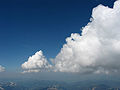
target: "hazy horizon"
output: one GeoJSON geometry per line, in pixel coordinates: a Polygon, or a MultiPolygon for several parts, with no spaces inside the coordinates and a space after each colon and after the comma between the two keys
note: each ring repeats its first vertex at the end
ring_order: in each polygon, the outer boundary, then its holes
{"type": "Polygon", "coordinates": [[[57,89],[54,90],[77,90],[81,89],[86,90],[90,89],[103,90],[107,90],[111,88],[111,90],[120,90],[120,85],[119,87],[120,79],[120,0],[80,0],[56,0],[51,1],[47,0],[10,0],[12,1],[7,0],[5,1],[0,1],[0,54],[0,89],[4,90],[30,90],[28,89],[37,90],[48,90],[53,87],[57,89]]]}

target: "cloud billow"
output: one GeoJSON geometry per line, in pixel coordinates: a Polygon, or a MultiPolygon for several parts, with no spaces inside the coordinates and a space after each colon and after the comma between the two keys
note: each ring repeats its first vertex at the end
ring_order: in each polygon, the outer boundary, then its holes
{"type": "Polygon", "coordinates": [[[81,36],[79,33],[72,33],[70,37],[66,38],[66,44],[63,45],[63,47],[56,57],[52,61],[53,65],[49,64],[49,63],[45,58],[45,57],[36,60],[36,59],[37,55],[35,53],[35,59],[32,55],[31,60],[29,57],[28,61],[23,64],[22,63],[22,68],[31,71],[31,72],[37,69],[39,71],[44,68],[45,69],[52,69],[52,71],[58,72],[70,72],[89,73],[103,73],[107,74],[113,72],[119,72],[120,70],[120,0],[119,0],[115,2],[113,8],[105,7],[107,6],[100,5],[93,9],[92,14],[91,22],[89,22],[86,26],[82,28],[82,32],[81,36]],[[40,60],[39,63],[37,60],[40,60]],[[41,60],[42,64],[40,62],[41,60]]]}

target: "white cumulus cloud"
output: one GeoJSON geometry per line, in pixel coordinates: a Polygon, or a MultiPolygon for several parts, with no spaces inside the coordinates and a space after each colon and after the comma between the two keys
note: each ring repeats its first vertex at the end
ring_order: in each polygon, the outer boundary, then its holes
{"type": "Polygon", "coordinates": [[[51,68],[51,66],[48,62],[44,55],[43,56],[43,52],[41,51],[39,51],[35,53],[35,55],[29,57],[28,60],[27,62],[26,60],[26,62],[22,64],[22,68],[24,69],[23,73],[30,72],[39,72],[44,70],[44,71],[49,69],[47,68],[51,68]]]}
{"type": "Polygon", "coordinates": [[[5,67],[4,67],[0,65],[0,72],[1,72],[5,71],[5,67]]]}
{"type": "Polygon", "coordinates": [[[45,58],[42,53],[42,51],[38,52],[34,55],[28,59],[28,61],[23,64],[21,68],[29,70],[29,72],[36,70],[38,70],[34,72],[39,72],[40,69],[47,69],[52,68],[53,71],[66,72],[70,72],[89,73],[105,73],[107,74],[113,72],[119,72],[120,70],[120,0],[119,0],[115,2],[113,8],[105,7],[107,6],[100,5],[93,9],[92,14],[91,22],[89,22],[86,26],[82,28],[82,35],[81,35],[78,33],[72,33],[70,37],[66,38],[66,44],[63,45],[63,47],[56,57],[56,58],[52,60],[53,64],[54,65],[50,65],[48,61],[45,58]]]}
{"type": "Polygon", "coordinates": [[[105,73],[116,72],[120,71],[120,0],[114,3],[114,7],[112,8],[106,7],[102,5],[100,5],[93,9],[91,21],[89,24],[82,29],[82,36],[79,36],[81,35],[77,33],[71,34],[71,37],[68,37],[66,40],[67,43],[63,45],[63,47],[60,52],[56,57],[54,62],[56,71],[67,72],[71,72],[90,73],[88,72],[97,73],[105,73]]]}

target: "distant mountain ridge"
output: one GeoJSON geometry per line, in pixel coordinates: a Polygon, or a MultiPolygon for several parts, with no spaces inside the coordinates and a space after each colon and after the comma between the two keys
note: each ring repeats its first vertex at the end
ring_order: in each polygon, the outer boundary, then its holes
{"type": "Polygon", "coordinates": [[[120,89],[119,85],[118,87],[113,87],[109,85],[105,84],[99,84],[101,83],[96,81],[97,83],[91,81],[91,84],[90,81],[86,82],[88,81],[80,82],[82,81],[78,82],[74,82],[70,83],[62,81],[56,81],[42,80],[38,81],[40,80],[30,81],[32,80],[28,81],[30,80],[26,81],[12,82],[7,81],[9,82],[0,82],[0,90],[120,90],[120,89]]]}

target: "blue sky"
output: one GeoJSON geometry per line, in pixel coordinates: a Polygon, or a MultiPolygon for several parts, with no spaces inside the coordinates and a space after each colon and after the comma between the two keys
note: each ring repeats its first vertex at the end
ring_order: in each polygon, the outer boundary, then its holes
{"type": "Polygon", "coordinates": [[[92,9],[96,6],[100,4],[106,5],[112,7],[113,3],[116,0],[3,0],[1,1],[0,2],[0,65],[5,66],[7,70],[11,70],[13,71],[18,69],[24,61],[26,61],[28,57],[32,55],[37,51],[42,49],[42,50],[44,54],[47,58],[54,58],[59,52],[65,42],[65,38],[69,36],[70,36],[71,33],[80,33],[80,29],[88,23],[91,16],[92,9]]]}

